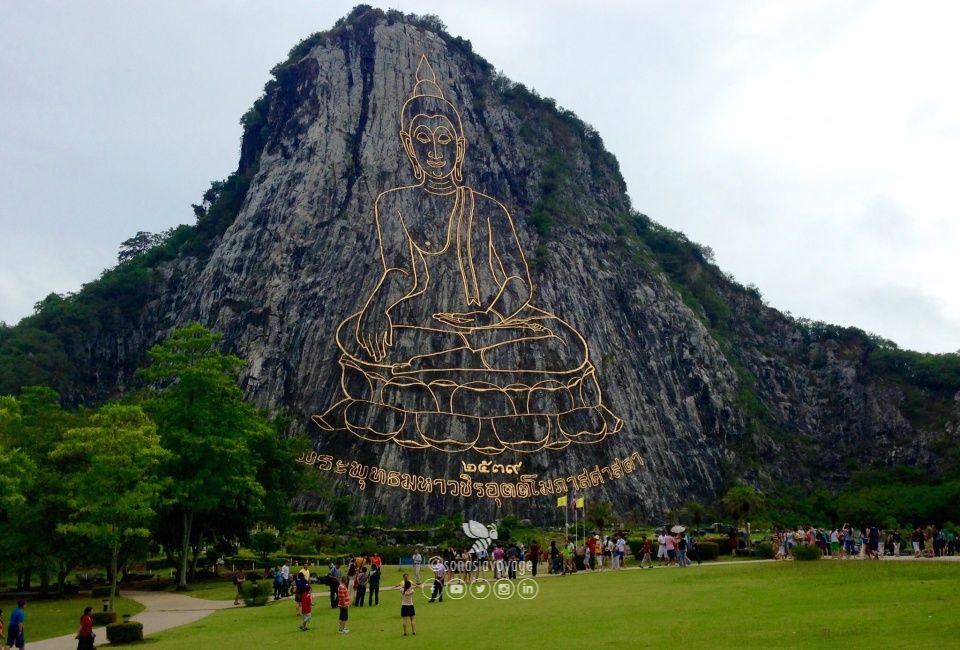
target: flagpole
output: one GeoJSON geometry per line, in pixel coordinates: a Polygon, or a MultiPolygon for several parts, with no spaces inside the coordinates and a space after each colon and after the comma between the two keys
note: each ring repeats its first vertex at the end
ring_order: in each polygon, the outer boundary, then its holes
{"type": "Polygon", "coordinates": [[[565,538],[568,538],[569,533],[568,518],[568,508],[566,503],[565,503],[563,508],[565,517],[565,538]]]}

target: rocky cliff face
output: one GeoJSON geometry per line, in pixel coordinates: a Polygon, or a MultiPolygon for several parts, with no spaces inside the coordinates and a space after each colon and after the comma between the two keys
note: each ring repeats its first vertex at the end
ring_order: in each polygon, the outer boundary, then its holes
{"type": "Polygon", "coordinates": [[[646,464],[588,489],[591,499],[607,499],[623,510],[655,515],[694,498],[713,499],[737,476],[761,484],[777,480],[803,480],[813,473],[830,482],[842,482],[851,468],[874,461],[935,463],[932,440],[957,441],[960,395],[946,416],[922,428],[901,414],[902,386],[871,373],[865,341],[823,336],[765,306],[757,295],[729,282],[693,248],[682,269],[667,269],[652,236],[663,230],[631,210],[617,165],[590,127],[499,76],[465,44],[418,20],[361,10],[340,26],[303,44],[256,107],[257,129],[248,129],[241,163],[251,180],[236,219],[210,242],[208,255],[181,255],[155,265],[153,291],[134,321],[96,333],[79,354],[99,386],[78,399],[94,399],[125,388],[146,347],[171,328],[196,320],[224,335],[225,347],[249,361],[241,381],[248,396],[261,407],[286,410],[293,418],[292,433],[311,436],[318,455],[344,461],[342,487],[372,497],[359,500],[361,510],[407,521],[462,510],[477,518],[493,516],[495,509],[533,518],[554,517],[553,498],[465,498],[380,484],[360,466],[458,480],[464,463],[479,464],[485,457],[404,449],[393,444],[365,442],[346,432],[324,432],[309,420],[341,398],[336,326],[358,309],[382,273],[373,211],[375,198],[386,189],[416,182],[398,137],[400,107],[410,93],[422,54],[429,60],[449,101],[460,109],[467,148],[463,182],[503,203],[512,213],[521,246],[527,255],[538,306],[565,319],[585,336],[609,409],[625,421],[624,429],[600,443],[529,455],[506,453],[494,460],[505,464],[524,462],[521,472],[543,479],[574,476],[639,452],[646,464]],[[704,282],[721,307],[719,315],[705,303],[704,282]]]}

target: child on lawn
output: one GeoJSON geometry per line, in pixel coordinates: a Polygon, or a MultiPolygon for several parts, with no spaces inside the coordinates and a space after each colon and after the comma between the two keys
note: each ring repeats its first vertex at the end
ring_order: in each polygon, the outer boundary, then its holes
{"type": "Polygon", "coordinates": [[[346,625],[348,618],[348,609],[350,605],[350,595],[347,587],[348,579],[346,576],[342,576],[340,585],[338,589],[339,623],[339,634],[345,634],[350,632],[346,625]]]}
{"type": "Polygon", "coordinates": [[[312,609],[313,595],[311,591],[302,594],[300,603],[302,614],[302,624],[298,627],[302,631],[307,631],[309,622],[312,618],[312,609]]]}

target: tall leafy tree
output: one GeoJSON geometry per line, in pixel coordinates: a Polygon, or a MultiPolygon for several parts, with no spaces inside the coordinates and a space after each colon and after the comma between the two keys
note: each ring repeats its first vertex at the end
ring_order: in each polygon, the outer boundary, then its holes
{"type": "MultiPolygon", "coordinates": [[[[0,434],[0,521],[9,521],[9,509],[22,505],[26,502],[25,493],[29,488],[30,479],[35,470],[35,466],[32,461],[22,450],[8,446],[11,442],[4,440],[4,434],[0,434]]],[[[0,432],[11,431],[21,420],[19,402],[13,396],[0,396],[0,432]]],[[[0,527],[0,537],[4,533],[0,527]]]]}
{"type": "Polygon", "coordinates": [[[262,506],[265,490],[257,478],[263,462],[252,452],[257,441],[268,435],[274,435],[270,422],[244,400],[235,378],[243,363],[237,356],[221,354],[216,348],[220,338],[196,323],[172,332],[169,338],[148,352],[152,364],[140,371],[141,376],[152,384],[145,408],[157,424],[162,446],[171,453],[162,466],[162,474],[170,478],[166,493],[170,506],[163,510],[161,524],[178,537],[179,588],[186,589],[190,554],[198,540],[194,530],[198,520],[211,520],[222,510],[257,512],[262,506]]]}
{"type": "Polygon", "coordinates": [[[42,592],[49,591],[51,565],[56,567],[58,591],[62,593],[66,576],[82,559],[82,547],[69,532],[57,530],[57,524],[67,520],[70,510],[62,485],[64,461],[52,457],[51,453],[67,430],[80,424],[85,414],[66,411],[60,407],[58,394],[50,388],[39,386],[24,387],[18,398],[3,397],[3,424],[0,428],[0,444],[8,449],[19,449],[14,462],[17,468],[29,468],[29,499],[9,506],[7,518],[0,531],[0,552],[6,559],[5,565],[18,572],[18,588],[28,588],[33,571],[39,572],[42,592]]]}
{"type": "Polygon", "coordinates": [[[163,485],[157,473],[160,465],[170,454],[161,447],[156,427],[139,406],[107,404],[91,417],[89,425],[68,430],[51,453],[52,458],[68,461],[70,469],[65,473],[63,483],[72,512],[69,521],[58,525],[59,531],[76,533],[109,551],[111,581],[110,608],[112,612],[118,576],[118,562],[123,545],[129,541],[149,536],[148,526],[155,515],[163,485]]]}

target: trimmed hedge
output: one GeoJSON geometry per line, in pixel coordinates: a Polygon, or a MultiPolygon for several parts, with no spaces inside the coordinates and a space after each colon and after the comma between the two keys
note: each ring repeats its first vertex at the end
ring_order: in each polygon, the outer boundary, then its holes
{"type": "Polygon", "coordinates": [[[694,551],[696,559],[703,561],[707,561],[716,560],[719,555],[719,545],[713,542],[705,541],[701,542],[699,541],[695,543],[694,551]]]}
{"type": "Polygon", "coordinates": [[[265,582],[254,582],[245,582],[242,589],[242,594],[244,602],[247,607],[258,607],[266,605],[272,593],[272,587],[265,582]]]}
{"type": "Polygon", "coordinates": [[[753,545],[753,556],[762,559],[773,559],[775,554],[774,548],[772,544],[768,542],[761,542],[753,545]]]}
{"type": "Polygon", "coordinates": [[[811,544],[800,544],[798,545],[794,545],[791,553],[794,559],[800,561],[810,561],[822,559],[822,551],[818,546],[811,544]]]}
{"type": "Polygon", "coordinates": [[[143,627],[142,623],[132,621],[128,622],[113,623],[106,626],[107,639],[114,645],[120,645],[139,642],[143,641],[143,627]]]}
{"type": "Polygon", "coordinates": [[[94,626],[105,626],[116,622],[117,618],[116,612],[92,612],[91,616],[94,626]]]}

